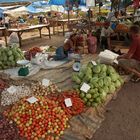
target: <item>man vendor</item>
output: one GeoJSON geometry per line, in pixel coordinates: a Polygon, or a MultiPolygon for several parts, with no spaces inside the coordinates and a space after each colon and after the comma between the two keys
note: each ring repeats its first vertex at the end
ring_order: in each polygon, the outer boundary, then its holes
{"type": "Polygon", "coordinates": [[[51,58],[53,57],[55,61],[56,60],[62,60],[66,58],[67,56],[68,58],[68,53],[73,52],[75,52],[76,48],[76,42],[77,34],[76,33],[72,33],[69,38],[65,41],[63,46],[61,46],[56,49],[56,53],[55,56],[48,57],[51,58]]]}
{"type": "Polygon", "coordinates": [[[124,69],[130,72],[134,73],[134,75],[131,80],[131,81],[136,82],[140,81],[140,27],[136,25],[134,25],[130,27],[130,36],[132,40],[130,48],[128,52],[128,53],[122,55],[118,57],[119,66],[120,66],[124,69]]]}
{"type": "Polygon", "coordinates": [[[112,49],[111,46],[111,41],[110,43],[111,39],[111,36],[114,32],[112,28],[110,27],[110,23],[109,22],[105,22],[104,26],[101,31],[101,48],[103,49],[107,49],[111,50],[112,49]]]}

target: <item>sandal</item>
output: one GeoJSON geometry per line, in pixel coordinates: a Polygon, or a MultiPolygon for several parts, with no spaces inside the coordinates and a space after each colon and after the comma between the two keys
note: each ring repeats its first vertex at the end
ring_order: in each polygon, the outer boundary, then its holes
{"type": "Polygon", "coordinates": [[[140,77],[134,76],[131,78],[131,82],[136,83],[140,82],[140,77]]]}

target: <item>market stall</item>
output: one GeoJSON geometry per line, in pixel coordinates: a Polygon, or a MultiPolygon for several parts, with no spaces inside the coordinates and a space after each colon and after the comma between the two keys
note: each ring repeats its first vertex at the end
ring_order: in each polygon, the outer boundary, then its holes
{"type": "MultiPolygon", "coordinates": [[[[79,72],[74,72],[73,68],[75,63],[74,59],[72,60],[52,68],[46,69],[42,68],[33,75],[28,76],[28,73],[24,76],[19,75],[18,78],[12,77],[15,75],[6,72],[8,67],[1,67],[6,70],[1,70],[0,75],[2,80],[1,83],[1,107],[4,112],[4,118],[2,116],[1,120],[2,122],[5,117],[7,118],[16,124],[13,130],[17,132],[13,134],[12,133],[11,137],[20,137],[28,139],[39,139],[43,138],[60,140],[70,139],[83,140],[92,138],[92,137],[96,130],[100,127],[101,123],[104,119],[105,106],[118,92],[123,85],[126,80],[119,76],[115,69],[110,65],[106,65],[107,62],[111,64],[108,57],[108,61],[104,61],[106,57],[102,54],[98,55],[87,55],[83,54],[81,60],[81,68],[79,72]],[[99,64],[99,58],[101,63],[103,64],[99,64]]],[[[3,58],[6,60],[1,60],[2,64],[1,65],[5,64],[5,66],[9,63],[9,68],[17,66],[25,70],[27,68],[26,63],[29,67],[34,67],[29,65],[29,61],[23,61],[24,63],[24,67],[18,66],[22,64],[20,60],[23,54],[18,47],[18,51],[19,55],[15,54],[17,49],[13,48],[7,50],[7,54],[10,58],[3,58]],[[15,64],[10,64],[11,60],[16,62],[17,59],[18,65],[15,64]],[[7,63],[4,62],[8,59],[7,63]]],[[[46,61],[41,54],[39,60],[35,62],[40,68],[42,62],[46,61]]],[[[10,134],[5,130],[0,135],[0,137],[4,137],[8,138],[10,134]]],[[[29,52],[33,55],[36,53],[42,51],[36,48],[29,52]]],[[[117,55],[112,55],[112,59],[113,61],[117,55]]],[[[2,127],[7,128],[3,126],[9,124],[3,124],[2,127]]],[[[1,50],[2,55],[5,51],[1,50]]],[[[34,63],[31,60],[30,63],[34,63]]],[[[29,73],[31,72],[29,68],[29,73]]]]}
{"type": "MultiPolygon", "coordinates": [[[[34,47],[23,52],[16,44],[9,46],[0,48],[0,123],[0,139],[13,140],[58,140],[90,140],[105,118],[104,114],[106,110],[106,106],[112,99],[116,99],[118,93],[125,83],[129,80],[130,76],[128,75],[121,76],[118,71],[118,63],[117,59],[119,55],[109,50],[101,51],[98,55],[96,52],[98,42],[96,37],[92,31],[96,31],[96,28],[102,28],[105,24],[105,17],[98,17],[96,21],[91,19],[86,23],[73,24],[73,28],[80,32],[76,37],[77,41],[75,44],[77,49],[68,52],[68,56],[61,60],[56,60],[55,58],[57,47],[50,46],[34,47]]],[[[48,29],[50,38],[50,24],[42,24],[44,25],[39,25],[10,29],[6,29],[10,32],[16,32],[19,38],[19,43],[21,47],[21,36],[23,32],[30,31],[38,28],[41,38],[41,31],[44,27],[48,29]]],[[[65,33],[65,25],[69,22],[78,22],[82,20],[78,18],[76,19],[58,19],[55,24],[62,24],[63,28],[63,36],[65,33]]],[[[127,24],[117,24],[116,33],[128,33],[128,28],[127,24]]],[[[68,32],[68,38],[72,34],[68,32]]]]}
{"type": "Polygon", "coordinates": [[[47,29],[49,33],[49,38],[51,38],[50,31],[50,29],[49,24],[44,24],[40,25],[36,25],[27,27],[18,28],[14,28],[16,29],[12,28],[8,29],[8,32],[16,32],[18,36],[19,40],[19,44],[21,48],[22,44],[21,40],[22,42],[21,34],[22,36],[23,32],[30,31],[37,29],[39,30],[40,37],[41,39],[41,32],[42,28],[47,28],[47,29]]]}
{"type": "MultiPolygon", "coordinates": [[[[59,19],[56,21],[52,21],[56,23],[53,25],[62,25],[63,32],[62,30],[62,32],[64,37],[65,33],[65,26],[67,25],[68,21],[68,19],[59,19]]],[[[76,18],[73,18],[69,19],[69,21],[71,24],[75,24],[73,23],[78,22],[82,20],[83,19],[76,18]]],[[[54,29],[54,33],[55,31],[55,27],[53,27],[54,29]]]]}
{"type": "Polygon", "coordinates": [[[5,40],[5,43],[7,47],[7,34],[6,33],[7,31],[5,27],[0,27],[0,32],[1,30],[4,36],[5,40]]]}

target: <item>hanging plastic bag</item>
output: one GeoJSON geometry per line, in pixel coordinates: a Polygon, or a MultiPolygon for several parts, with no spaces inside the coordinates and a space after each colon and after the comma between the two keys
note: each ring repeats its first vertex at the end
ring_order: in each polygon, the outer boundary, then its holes
{"type": "Polygon", "coordinates": [[[19,39],[17,34],[15,32],[11,33],[11,35],[9,37],[9,42],[7,43],[12,44],[16,44],[17,43],[18,44],[19,43],[19,39]]]}

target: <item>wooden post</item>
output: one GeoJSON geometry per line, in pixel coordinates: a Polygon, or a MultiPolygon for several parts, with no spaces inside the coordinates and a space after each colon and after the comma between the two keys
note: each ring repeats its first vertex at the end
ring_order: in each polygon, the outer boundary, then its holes
{"type": "Polygon", "coordinates": [[[101,7],[99,5],[99,15],[101,12],[101,7]]]}
{"type": "Polygon", "coordinates": [[[90,24],[91,18],[90,7],[89,9],[89,19],[88,17],[89,21],[89,32],[91,27],[90,24]]]}
{"type": "Polygon", "coordinates": [[[113,2],[111,0],[111,12],[113,9],[113,2]]]}
{"type": "Polygon", "coordinates": [[[68,8],[68,28],[70,32],[70,10],[68,8]]]}
{"type": "Polygon", "coordinates": [[[70,10],[68,8],[68,26],[70,22],[70,10]]]}
{"type": "Polygon", "coordinates": [[[120,6],[121,0],[119,0],[118,3],[118,12],[120,10],[120,6]]]}

